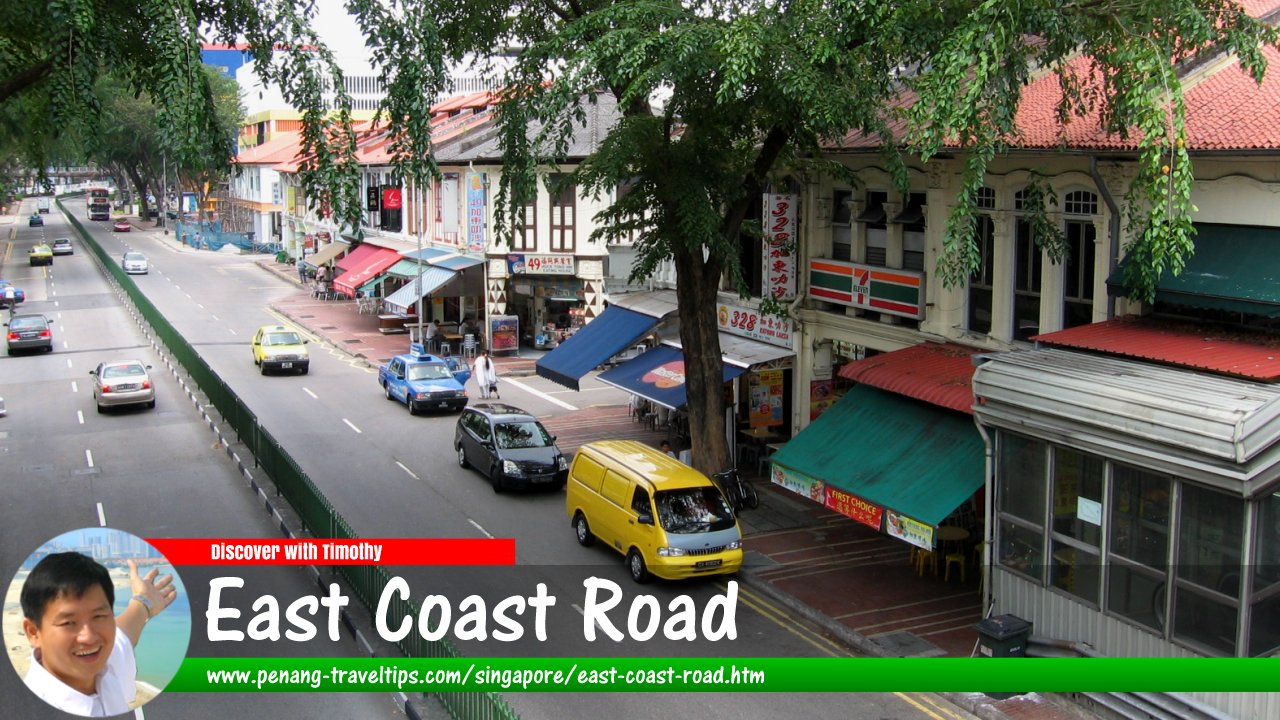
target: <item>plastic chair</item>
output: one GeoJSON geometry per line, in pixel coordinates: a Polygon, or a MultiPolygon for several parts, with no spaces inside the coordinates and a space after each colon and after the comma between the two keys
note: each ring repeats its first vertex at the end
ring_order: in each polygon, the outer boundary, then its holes
{"type": "Polygon", "coordinates": [[[959,565],[960,582],[964,583],[966,570],[966,562],[965,553],[961,552],[955,552],[946,554],[944,565],[945,570],[944,575],[944,582],[949,582],[952,564],[959,565]]]}
{"type": "Polygon", "coordinates": [[[462,342],[462,355],[466,358],[475,358],[477,354],[478,344],[474,335],[472,334],[466,334],[462,342]]]}
{"type": "Polygon", "coordinates": [[[916,553],[916,565],[918,577],[923,575],[926,564],[931,566],[935,575],[938,569],[937,562],[937,553],[931,550],[917,549],[916,553]]]}
{"type": "Polygon", "coordinates": [[[446,357],[452,355],[452,350],[451,343],[443,341],[439,343],[439,354],[446,357]]]}

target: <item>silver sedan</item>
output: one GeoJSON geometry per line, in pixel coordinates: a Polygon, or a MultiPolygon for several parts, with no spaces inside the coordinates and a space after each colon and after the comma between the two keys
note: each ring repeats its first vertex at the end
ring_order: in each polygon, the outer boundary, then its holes
{"type": "Polygon", "coordinates": [[[144,404],[149,408],[154,408],[156,403],[154,385],[148,373],[151,366],[137,360],[103,363],[88,374],[94,377],[93,392],[99,414],[104,412],[109,407],[144,404]]]}

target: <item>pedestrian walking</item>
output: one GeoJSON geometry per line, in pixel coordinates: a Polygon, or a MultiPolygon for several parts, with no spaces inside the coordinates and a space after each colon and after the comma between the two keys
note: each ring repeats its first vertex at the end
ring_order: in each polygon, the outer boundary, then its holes
{"type": "Polygon", "coordinates": [[[499,398],[497,387],[498,379],[496,371],[496,367],[486,352],[482,350],[478,354],[473,365],[473,376],[478,384],[481,398],[487,399],[492,395],[499,398]]]}
{"type": "Polygon", "coordinates": [[[296,264],[300,283],[305,285],[307,279],[306,266],[303,260],[299,259],[296,264]]]}

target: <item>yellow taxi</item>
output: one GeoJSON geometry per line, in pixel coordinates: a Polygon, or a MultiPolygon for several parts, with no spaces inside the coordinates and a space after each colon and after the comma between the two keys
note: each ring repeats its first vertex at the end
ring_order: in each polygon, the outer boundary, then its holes
{"type": "Polygon", "coordinates": [[[52,265],[53,261],[53,252],[50,246],[46,244],[38,244],[29,249],[29,262],[31,266],[44,265],[52,265]]]}
{"type": "Polygon", "coordinates": [[[265,376],[270,370],[295,371],[305,375],[309,368],[309,355],[306,347],[307,341],[295,330],[283,325],[268,325],[259,327],[252,339],[252,351],[254,363],[260,367],[261,373],[265,376]]]}

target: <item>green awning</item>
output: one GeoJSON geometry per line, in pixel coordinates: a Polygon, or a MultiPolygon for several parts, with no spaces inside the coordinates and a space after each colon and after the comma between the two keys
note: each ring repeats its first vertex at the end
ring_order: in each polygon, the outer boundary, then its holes
{"type": "Polygon", "coordinates": [[[869,502],[899,512],[928,525],[936,526],[983,485],[984,445],[970,416],[865,385],[858,385],[770,458],[771,462],[829,484],[869,502]]]}
{"type": "Polygon", "coordinates": [[[405,259],[399,261],[386,270],[386,274],[395,277],[402,279],[415,279],[422,271],[421,266],[417,261],[409,259],[405,259]]]}
{"type": "MultiPolygon", "coordinates": [[[[1255,315],[1272,318],[1280,317],[1280,232],[1275,228],[1197,223],[1194,255],[1188,258],[1183,272],[1176,277],[1166,269],[1157,285],[1156,301],[1174,305],[1255,315]]],[[[1107,281],[1111,293],[1123,296],[1129,295],[1124,281],[1125,263],[1123,259],[1107,281]]]]}

